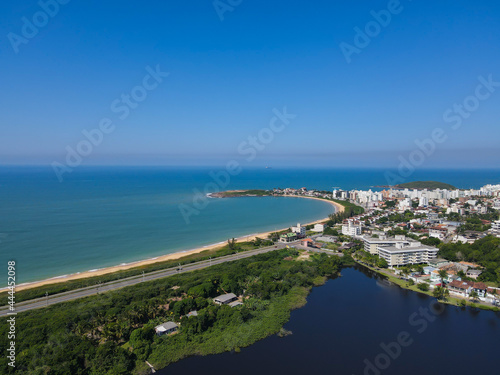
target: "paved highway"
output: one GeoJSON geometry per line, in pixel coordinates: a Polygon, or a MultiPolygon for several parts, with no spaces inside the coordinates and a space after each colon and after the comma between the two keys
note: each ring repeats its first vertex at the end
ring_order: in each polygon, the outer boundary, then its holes
{"type": "MultiPolygon", "coordinates": [[[[163,278],[178,274],[201,269],[226,262],[247,258],[256,255],[284,248],[288,245],[299,249],[319,252],[323,252],[328,254],[341,255],[328,250],[322,250],[311,248],[306,248],[300,245],[299,241],[287,244],[282,243],[261,249],[247,251],[240,253],[194,263],[182,266],[180,270],[173,268],[151,272],[146,274],[109,282],[94,286],[74,290],[49,296],[22,302],[15,305],[15,312],[17,313],[34,309],[41,308],[63,302],[69,301],[134,285],[144,282],[163,278]]],[[[0,316],[5,316],[9,313],[8,306],[2,306],[0,309],[0,316]]]]}
{"type": "MultiPolygon", "coordinates": [[[[15,305],[15,312],[17,313],[38,308],[49,306],[57,303],[69,301],[129,286],[135,285],[142,282],[150,281],[178,274],[201,269],[214,265],[236,260],[250,257],[259,254],[265,253],[286,247],[286,244],[279,244],[273,246],[260,249],[247,251],[240,253],[198,262],[182,266],[182,269],[172,268],[162,270],[102,284],[57,294],[49,296],[22,302],[15,305]]],[[[0,309],[0,316],[5,316],[9,313],[8,306],[2,306],[0,309]]]]}

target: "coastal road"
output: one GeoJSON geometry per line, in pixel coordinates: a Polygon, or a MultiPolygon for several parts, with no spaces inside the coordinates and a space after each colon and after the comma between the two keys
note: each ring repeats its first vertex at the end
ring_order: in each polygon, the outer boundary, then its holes
{"type": "MultiPolygon", "coordinates": [[[[334,253],[328,250],[323,250],[312,248],[306,248],[300,245],[300,241],[289,243],[279,243],[270,247],[247,251],[236,254],[226,256],[198,262],[182,266],[180,270],[173,268],[151,272],[146,274],[109,282],[94,286],[74,290],[32,300],[16,303],[15,308],[16,313],[22,312],[34,309],[46,307],[52,305],[98,294],[138,284],[144,282],[155,280],[183,273],[197,270],[223,263],[242,259],[276,250],[283,249],[288,245],[303,250],[322,252],[332,255],[344,255],[334,253]]],[[[5,316],[9,314],[8,306],[2,306],[0,309],[0,316],[5,316]]]]}
{"type": "MultiPolygon", "coordinates": [[[[182,266],[180,270],[173,268],[157,271],[124,279],[114,281],[94,286],[74,290],[49,296],[18,303],[15,306],[15,312],[17,313],[34,309],[41,308],[59,303],[77,299],[138,284],[142,282],[150,281],[183,273],[201,269],[226,262],[242,259],[276,250],[285,248],[287,244],[278,244],[270,247],[247,251],[240,253],[198,262],[182,266]]],[[[8,306],[2,306],[0,309],[0,316],[5,316],[9,313],[8,306]]]]}

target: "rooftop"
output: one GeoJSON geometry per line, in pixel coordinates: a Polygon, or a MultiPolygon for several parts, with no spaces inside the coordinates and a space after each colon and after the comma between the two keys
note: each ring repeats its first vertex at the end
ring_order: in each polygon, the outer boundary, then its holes
{"type": "Polygon", "coordinates": [[[227,294],[221,295],[213,299],[216,300],[219,302],[223,303],[227,301],[231,300],[238,297],[233,293],[229,293],[227,294]]]}
{"type": "Polygon", "coordinates": [[[174,328],[177,328],[177,324],[173,322],[167,322],[155,327],[156,331],[161,332],[165,332],[174,328]]]}
{"type": "Polygon", "coordinates": [[[379,247],[379,250],[388,252],[393,253],[402,253],[409,252],[407,253],[418,251],[438,251],[438,249],[434,247],[423,245],[419,245],[421,246],[408,246],[400,248],[399,248],[395,246],[383,246],[379,247]]]}

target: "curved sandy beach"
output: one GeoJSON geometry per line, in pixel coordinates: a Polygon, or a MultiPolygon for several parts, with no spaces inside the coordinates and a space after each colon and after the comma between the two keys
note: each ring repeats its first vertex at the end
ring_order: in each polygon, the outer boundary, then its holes
{"type": "MultiPolygon", "coordinates": [[[[119,271],[166,261],[178,259],[190,255],[203,252],[203,251],[216,249],[221,247],[223,243],[215,244],[189,250],[176,252],[153,258],[125,264],[103,268],[96,270],[88,271],[62,276],[52,278],[39,281],[21,284],[16,286],[17,291],[28,289],[50,284],[62,283],[62,282],[98,276],[119,271]]],[[[237,242],[251,241],[257,237],[264,238],[275,231],[270,231],[239,237],[237,238],[237,242]]],[[[300,196],[286,196],[284,197],[298,198],[302,198],[318,200],[329,203],[335,207],[337,212],[344,212],[344,206],[334,202],[319,198],[300,196]]],[[[305,224],[306,225],[316,224],[328,220],[328,217],[305,224]]],[[[283,228],[278,230],[279,232],[288,228],[283,228]]],[[[6,289],[1,289],[0,291],[4,291],[6,289]]]]}

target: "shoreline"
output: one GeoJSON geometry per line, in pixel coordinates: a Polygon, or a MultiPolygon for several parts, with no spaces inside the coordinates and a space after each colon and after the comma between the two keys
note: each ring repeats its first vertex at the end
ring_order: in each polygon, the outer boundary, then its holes
{"type": "MultiPolygon", "coordinates": [[[[472,302],[467,298],[453,294],[453,295],[450,294],[445,300],[437,299],[432,293],[431,289],[427,291],[422,291],[417,289],[416,285],[412,285],[416,288],[413,288],[404,281],[398,278],[394,275],[389,275],[368,265],[361,263],[357,260],[354,261],[360,266],[366,268],[379,275],[385,278],[390,282],[396,285],[400,288],[408,291],[425,295],[436,299],[440,303],[452,306],[463,308],[465,306],[459,306],[458,301],[463,300],[467,302],[465,303],[470,303],[474,304],[476,308],[486,311],[492,311],[496,312],[498,308],[486,304],[481,301],[477,302],[472,302]]],[[[466,306],[470,307],[470,304],[466,306]]]]}
{"type": "MultiPolygon", "coordinates": [[[[16,286],[16,291],[20,291],[34,288],[46,285],[55,284],[81,279],[103,275],[134,268],[177,259],[187,256],[200,253],[204,251],[217,249],[223,246],[227,242],[223,241],[221,242],[187,250],[181,250],[173,253],[162,255],[147,259],[102,268],[79,272],[71,274],[58,276],[38,281],[23,283],[16,286]]],[[[324,199],[313,197],[285,195],[282,197],[301,198],[319,200],[330,204],[336,208],[335,213],[339,212],[343,212],[345,208],[341,205],[335,202],[324,199]]],[[[269,231],[237,237],[235,242],[245,242],[254,240],[256,237],[265,238],[274,231],[269,231]]],[[[314,225],[328,220],[328,217],[305,224],[303,225],[314,225]]],[[[276,229],[276,231],[286,230],[288,228],[276,229]]],[[[6,288],[1,288],[0,292],[6,291],[6,288]]]]}

